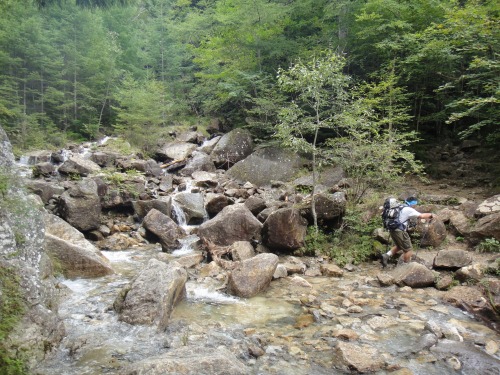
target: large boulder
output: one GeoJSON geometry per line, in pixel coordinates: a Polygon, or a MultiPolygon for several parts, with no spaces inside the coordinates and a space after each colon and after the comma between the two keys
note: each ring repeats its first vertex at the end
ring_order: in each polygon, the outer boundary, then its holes
{"type": "Polygon", "coordinates": [[[59,202],[59,211],[61,216],[69,223],[77,229],[81,231],[88,231],[98,228],[100,224],[101,206],[100,200],[97,189],[97,183],[93,180],[89,178],[79,181],[61,195],[59,202]]]}
{"type": "Polygon", "coordinates": [[[439,218],[435,218],[430,222],[423,220],[419,220],[414,231],[420,235],[420,246],[427,247],[431,246],[435,248],[439,246],[443,242],[446,237],[447,232],[444,224],[439,218]]]}
{"type": "Polygon", "coordinates": [[[305,165],[305,160],[292,151],[274,147],[272,148],[263,148],[256,151],[249,156],[233,165],[227,172],[229,176],[241,182],[250,182],[258,186],[268,186],[272,180],[287,181],[292,179],[301,169],[305,165]]]}
{"type": "Polygon", "coordinates": [[[65,191],[64,187],[57,185],[52,182],[43,181],[39,180],[26,180],[26,186],[28,190],[35,194],[39,196],[44,204],[47,205],[51,199],[59,196],[65,191]]]}
{"type": "Polygon", "coordinates": [[[158,159],[164,161],[171,161],[184,160],[191,156],[196,149],[197,145],[187,142],[176,142],[178,141],[168,143],[159,148],[156,152],[158,159]]]}
{"type": "Polygon", "coordinates": [[[201,239],[210,241],[216,245],[222,246],[226,246],[238,241],[250,241],[253,239],[260,239],[261,233],[262,225],[248,209],[242,204],[237,204],[233,205],[227,206],[213,218],[203,223],[199,228],[198,235],[201,239]]]}
{"type": "Polygon", "coordinates": [[[401,285],[409,286],[413,288],[420,288],[433,286],[435,282],[436,277],[434,273],[425,266],[418,263],[412,262],[395,268],[391,273],[391,275],[394,279],[396,284],[401,285]]]}
{"type": "Polygon", "coordinates": [[[94,179],[98,185],[98,191],[101,201],[101,206],[106,209],[115,208],[130,208],[135,200],[145,192],[145,179],[141,176],[130,177],[123,173],[117,173],[107,178],[107,182],[99,177],[94,179]]]}
{"type": "Polygon", "coordinates": [[[180,247],[179,239],[180,239],[186,236],[185,231],[180,227],[168,216],[154,208],[152,208],[143,220],[143,226],[157,237],[161,245],[164,252],[172,251],[180,247]]]}
{"type": "Polygon", "coordinates": [[[220,212],[227,206],[233,202],[224,194],[211,193],[207,193],[205,199],[205,208],[207,213],[210,217],[214,217],[220,212]]]}
{"type": "Polygon", "coordinates": [[[137,217],[142,220],[146,216],[150,210],[155,209],[167,216],[171,216],[172,202],[172,198],[169,196],[161,196],[157,199],[145,200],[138,200],[132,202],[132,206],[137,217]]]}
{"type": "Polygon", "coordinates": [[[168,264],[155,259],[151,259],[146,266],[130,284],[124,288],[116,299],[113,306],[118,313],[120,320],[132,324],[152,325],[157,326],[159,330],[163,330],[167,327],[169,319],[175,305],[183,299],[186,295],[185,285],[187,280],[187,273],[185,269],[174,262],[168,264]]]}
{"type": "Polygon", "coordinates": [[[500,194],[489,198],[479,204],[475,212],[476,216],[480,217],[496,213],[500,213],[500,194]]]}
{"type": "Polygon", "coordinates": [[[437,268],[449,269],[456,270],[456,269],[470,265],[472,262],[472,257],[468,251],[457,249],[453,249],[451,250],[442,250],[437,253],[434,259],[434,267],[437,268]]]}
{"type": "MultiPolygon", "coordinates": [[[[315,195],[315,208],[318,221],[324,220],[327,221],[340,218],[344,214],[347,203],[346,197],[344,192],[337,192],[333,194],[325,193],[324,192],[315,195]]],[[[312,207],[311,198],[303,200],[300,205],[300,211],[302,215],[312,221],[312,207]]]]}
{"type": "Polygon", "coordinates": [[[56,347],[65,335],[64,324],[57,315],[59,299],[55,278],[51,274],[50,260],[44,252],[44,234],[43,205],[38,197],[26,194],[19,184],[21,180],[14,165],[14,158],[11,145],[4,130],[0,126],[0,173],[3,178],[4,188],[4,196],[0,197],[2,208],[0,212],[0,304],[2,312],[2,360],[21,361],[28,367],[26,373],[49,354],[47,348],[56,347]],[[23,316],[18,316],[18,307],[13,309],[5,308],[9,306],[25,306],[23,316]],[[18,322],[9,330],[4,329],[14,322],[18,322]]]}
{"type": "Polygon", "coordinates": [[[194,151],[191,158],[186,165],[180,172],[181,175],[187,176],[191,175],[194,171],[200,171],[215,172],[216,168],[211,158],[208,154],[202,152],[194,151]]]}
{"type": "Polygon", "coordinates": [[[246,375],[251,372],[232,352],[223,347],[213,348],[193,346],[186,346],[168,352],[168,353],[148,358],[125,367],[120,373],[123,375],[137,375],[141,374],[156,375],[172,374],[179,375],[246,375]]]}
{"type": "Polygon", "coordinates": [[[229,293],[240,297],[249,298],[254,296],[263,291],[270,285],[279,260],[278,255],[268,253],[266,254],[260,254],[252,258],[242,261],[230,274],[228,280],[228,291],[229,293]]]}
{"type": "Polygon", "coordinates": [[[189,224],[199,223],[203,221],[207,216],[205,209],[204,202],[204,198],[202,194],[198,193],[180,192],[173,197],[174,202],[178,205],[185,215],[186,223],[189,224]]]}
{"type": "Polygon", "coordinates": [[[271,249],[289,251],[298,249],[304,246],[307,228],[307,220],[301,216],[299,210],[292,208],[283,208],[275,211],[269,215],[264,224],[262,233],[264,244],[271,249]]]}
{"type": "Polygon", "coordinates": [[[471,240],[475,243],[479,242],[483,239],[488,238],[494,238],[500,241],[500,211],[483,217],[479,219],[471,231],[471,240]]]}
{"type": "Polygon", "coordinates": [[[78,155],[74,155],[64,162],[58,169],[59,173],[67,175],[74,175],[87,176],[93,173],[98,173],[101,169],[97,164],[90,160],[85,159],[78,155]]]}
{"type": "Polygon", "coordinates": [[[110,167],[114,165],[117,158],[117,154],[115,153],[106,152],[101,151],[93,152],[89,159],[98,165],[103,168],[106,167],[110,167]]]}
{"type": "Polygon", "coordinates": [[[244,159],[253,152],[253,142],[249,131],[242,129],[235,129],[225,134],[217,143],[210,155],[217,168],[227,169],[235,164],[239,161],[244,159]]]}
{"type": "Polygon", "coordinates": [[[48,255],[53,259],[56,266],[66,277],[97,277],[112,274],[113,270],[108,261],[96,247],[86,240],[82,233],[77,230],[60,218],[51,214],[45,214],[45,248],[48,255]]]}

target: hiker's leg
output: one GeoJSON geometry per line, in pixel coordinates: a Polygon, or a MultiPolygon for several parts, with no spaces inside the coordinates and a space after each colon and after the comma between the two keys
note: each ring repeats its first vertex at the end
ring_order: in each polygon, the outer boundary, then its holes
{"type": "Polygon", "coordinates": [[[403,261],[406,263],[409,263],[411,261],[412,253],[413,253],[411,249],[407,250],[403,250],[404,253],[402,257],[403,257],[403,261]]]}
{"type": "Polygon", "coordinates": [[[408,264],[411,260],[412,254],[412,246],[411,239],[409,235],[405,230],[402,235],[402,242],[401,247],[403,250],[403,261],[408,264]]]}

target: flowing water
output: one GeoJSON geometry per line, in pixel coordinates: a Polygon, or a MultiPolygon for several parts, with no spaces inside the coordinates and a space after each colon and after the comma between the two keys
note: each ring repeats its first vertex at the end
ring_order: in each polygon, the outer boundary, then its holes
{"type": "MultiPolygon", "coordinates": [[[[174,309],[168,329],[160,333],[154,327],[134,326],[119,321],[112,307],[114,300],[120,291],[151,257],[161,251],[156,247],[117,252],[103,251],[117,273],[113,275],[92,279],[59,280],[67,289],[66,298],[61,302],[60,313],[65,323],[67,335],[54,355],[37,369],[37,374],[90,374],[117,373],[122,366],[186,345],[226,346],[244,352],[248,344],[257,336],[264,344],[265,354],[257,359],[246,359],[249,374],[289,374],[294,375],[319,374],[341,374],[334,367],[333,347],[338,340],[334,334],[336,330],[347,327],[356,332],[360,341],[371,344],[387,356],[386,361],[410,369],[413,374],[458,374],[445,362],[436,360],[427,354],[419,354],[422,344],[425,321],[432,321],[458,340],[468,340],[484,342],[489,339],[499,340],[498,335],[478,323],[459,309],[438,303],[438,291],[432,288],[407,291],[396,288],[371,287],[367,280],[379,270],[377,265],[369,265],[342,278],[316,277],[306,278],[311,287],[298,284],[288,278],[273,281],[267,292],[251,299],[241,299],[219,291],[221,284],[218,280],[191,276],[186,286],[187,298],[174,309]],[[316,322],[297,327],[301,317],[313,313],[316,322]],[[362,307],[362,311],[347,314],[347,299],[362,307]],[[300,302],[304,298],[310,300],[309,304],[300,302]]],[[[174,259],[190,252],[190,245],[198,238],[193,235],[187,238],[184,249],[170,255],[174,259]]],[[[480,374],[470,370],[462,374],[480,374]]]]}

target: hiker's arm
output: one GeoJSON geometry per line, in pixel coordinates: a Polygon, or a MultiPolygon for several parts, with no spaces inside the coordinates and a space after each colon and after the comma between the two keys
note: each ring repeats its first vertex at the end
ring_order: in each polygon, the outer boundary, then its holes
{"type": "Polygon", "coordinates": [[[422,213],[417,217],[420,219],[432,219],[436,216],[431,213],[422,213]]]}

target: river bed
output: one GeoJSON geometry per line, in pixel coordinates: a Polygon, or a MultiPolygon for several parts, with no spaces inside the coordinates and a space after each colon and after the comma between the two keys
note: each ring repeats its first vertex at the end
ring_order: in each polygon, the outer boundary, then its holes
{"type": "MultiPolygon", "coordinates": [[[[186,286],[188,297],[175,308],[166,331],[159,333],[155,327],[134,326],[120,321],[112,306],[117,295],[150,258],[162,251],[156,247],[117,252],[103,251],[117,273],[100,278],[90,279],[60,279],[61,288],[67,288],[60,306],[60,314],[66,326],[66,337],[53,355],[36,369],[36,375],[57,374],[118,374],[121,368],[128,364],[178,348],[188,346],[227,347],[245,364],[249,374],[317,375],[345,373],[338,367],[335,351],[336,344],[347,335],[358,344],[376,348],[385,363],[384,369],[375,373],[384,374],[399,369],[406,369],[412,374],[480,374],[480,367],[476,370],[459,361],[461,368],[448,359],[442,359],[428,351],[426,323],[431,322],[443,330],[445,338],[469,343],[483,353],[488,342],[500,343],[499,336],[464,312],[440,301],[440,292],[433,288],[417,289],[392,287],[381,288],[370,282],[380,270],[378,263],[366,264],[340,278],[326,277],[289,277],[273,281],[266,292],[254,298],[243,299],[228,295],[217,288],[222,284],[218,280],[200,279],[193,272],[186,286]],[[249,355],[249,349],[256,346],[261,349],[261,353],[249,355]]],[[[498,352],[490,356],[492,361],[498,361],[498,352]]]]}

